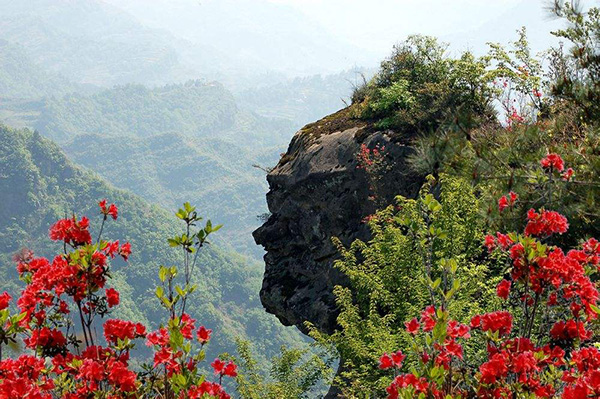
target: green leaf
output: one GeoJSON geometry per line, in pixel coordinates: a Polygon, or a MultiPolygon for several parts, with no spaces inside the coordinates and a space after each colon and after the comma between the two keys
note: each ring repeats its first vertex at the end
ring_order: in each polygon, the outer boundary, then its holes
{"type": "Polygon", "coordinates": [[[161,282],[165,282],[167,277],[168,272],[169,274],[168,268],[161,266],[159,270],[159,278],[161,282]]]}

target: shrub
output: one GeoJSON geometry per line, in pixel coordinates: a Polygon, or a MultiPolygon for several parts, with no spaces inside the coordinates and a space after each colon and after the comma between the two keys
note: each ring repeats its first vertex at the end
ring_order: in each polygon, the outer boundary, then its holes
{"type": "Polygon", "coordinates": [[[489,80],[486,71],[488,59],[477,59],[470,53],[464,53],[458,60],[446,57],[446,45],[438,43],[435,38],[424,36],[410,36],[406,41],[396,46],[390,58],[382,62],[380,70],[370,82],[356,90],[353,96],[353,108],[356,116],[365,119],[375,119],[378,127],[394,129],[402,133],[428,133],[436,130],[445,120],[467,116],[472,119],[491,115],[489,104],[490,91],[487,84],[489,80]]]}
{"type": "MultiPolygon", "coordinates": [[[[597,397],[600,393],[597,377],[600,372],[600,352],[592,342],[594,324],[600,310],[597,305],[599,295],[594,280],[599,268],[600,243],[592,238],[566,253],[562,248],[547,244],[548,238],[565,233],[568,228],[567,218],[554,211],[529,209],[523,233],[498,234],[486,237],[485,244],[494,257],[505,278],[495,288],[502,305],[488,307],[465,324],[455,320],[456,314],[448,300],[453,298],[456,292],[431,285],[436,290],[437,304],[427,306],[418,319],[407,320],[407,331],[412,337],[406,356],[397,348],[381,356],[379,366],[382,370],[395,369],[392,381],[386,390],[389,399],[418,397],[423,398],[475,397],[484,398],[514,397],[541,398],[560,397],[566,399],[597,397]],[[486,355],[482,360],[463,348],[473,344],[477,347],[486,347],[486,355]],[[411,367],[408,373],[399,373],[405,359],[410,361],[411,367]]],[[[541,160],[543,168],[563,169],[563,160],[554,154],[541,160]]],[[[514,194],[499,203],[502,208],[515,205],[518,196],[514,194]]]]}
{"type": "MultiPolygon", "coordinates": [[[[459,180],[444,176],[438,181],[432,178],[424,186],[418,199],[414,200],[398,197],[397,204],[376,213],[368,222],[374,238],[367,243],[356,240],[348,250],[338,243],[343,258],[335,265],[349,277],[349,287],[336,287],[335,292],[340,312],[338,319],[339,330],[330,335],[321,334],[313,328],[310,335],[326,347],[333,345],[340,357],[340,372],[335,382],[347,397],[372,398],[389,383],[389,378],[377,368],[381,353],[407,347],[410,343],[409,335],[404,332],[404,321],[418,314],[420,309],[434,298],[434,292],[441,287],[450,290],[463,287],[451,306],[461,320],[466,321],[485,307],[488,302],[493,301],[493,289],[487,284],[494,281],[494,274],[481,259],[482,226],[478,213],[478,202],[468,184],[459,180]],[[445,279],[445,269],[457,270],[455,281],[445,279]]],[[[435,300],[438,306],[440,298],[436,296],[435,300]]],[[[471,349],[481,351],[483,347],[471,349]]]]}
{"type": "Polygon", "coordinates": [[[250,343],[246,341],[238,340],[237,345],[239,356],[235,363],[239,365],[238,375],[235,379],[237,386],[237,391],[242,399],[308,399],[318,397],[319,391],[323,389],[322,382],[330,380],[331,372],[330,364],[332,359],[329,354],[320,352],[312,353],[307,349],[289,349],[282,346],[280,356],[274,357],[267,378],[259,368],[253,356],[250,343]]]}
{"type": "Polygon", "coordinates": [[[0,397],[5,398],[122,398],[143,397],[184,398],[229,397],[221,385],[223,376],[236,377],[237,365],[217,358],[211,364],[218,382],[209,382],[199,368],[204,356],[204,346],[209,342],[211,331],[195,325],[195,320],[185,312],[187,299],[195,288],[190,282],[197,254],[210,234],[220,229],[208,221],[204,228],[193,230],[200,220],[194,207],[186,203],[176,216],[186,223],[186,234],[168,239],[172,246],[181,248],[186,254],[182,271],[177,267],[161,267],[159,275],[162,284],[155,292],[168,314],[167,322],[151,333],[140,323],[117,319],[108,319],[102,324],[103,338],[96,333],[101,321],[120,303],[119,292],[108,286],[112,272],[111,260],[121,256],[126,262],[131,254],[131,244],[102,240],[104,225],[111,219],[118,220],[118,208],[104,200],[99,203],[102,221],[96,240],[92,237],[89,218],[74,216],[57,221],[50,229],[50,239],[63,243],[64,252],[51,260],[35,257],[31,251],[22,251],[16,258],[18,274],[26,285],[17,302],[18,314],[9,309],[10,296],[6,293],[0,296],[1,345],[22,341],[28,351],[17,358],[3,359],[0,363],[0,397]],[[155,351],[153,364],[143,366],[142,370],[134,370],[130,357],[140,338],[155,351]],[[178,282],[179,272],[183,278],[178,282]]]}

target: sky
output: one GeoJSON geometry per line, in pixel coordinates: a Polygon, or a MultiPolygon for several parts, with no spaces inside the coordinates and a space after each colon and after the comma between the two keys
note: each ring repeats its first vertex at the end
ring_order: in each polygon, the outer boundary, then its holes
{"type": "Polygon", "coordinates": [[[443,36],[449,33],[468,32],[494,19],[508,9],[525,2],[542,4],[537,0],[368,0],[270,0],[275,3],[287,4],[300,10],[326,27],[330,32],[351,42],[362,48],[371,48],[379,54],[389,52],[392,45],[408,35],[416,33],[443,36]]]}
{"type": "Polygon", "coordinates": [[[448,43],[454,55],[468,49],[482,56],[487,50],[487,42],[491,41],[506,44],[517,37],[515,32],[522,26],[527,27],[532,49],[537,53],[558,42],[549,32],[561,26],[559,21],[551,19],[544,7],[550,0],[104,0],[135,14],[146,23],[172,32],[191,41],[206,39],[205,43],[212,44],[230,54],[253,54],[253,61],[263,59],[271,65],[279,65],[297,74],[296,66],[311,65],[310,72],[330,73],[355,66],[374,67],[391,52],[393,46],[412,34],[423,34],[435,36],[448,43]],[[296,60],[288,55],[295,49],[299,50],[296,60]]]}

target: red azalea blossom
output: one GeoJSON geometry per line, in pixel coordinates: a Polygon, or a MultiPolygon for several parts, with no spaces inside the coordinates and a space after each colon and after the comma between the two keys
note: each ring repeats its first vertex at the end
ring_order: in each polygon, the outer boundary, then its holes
{"type": "Polygon", "coordinates": [[[564,170],[564,162],[562,158],[558,154],[554,153],[550,153],[544,158],[540,161],[541,166],[545,169],[554,170],[561,172],[564,170]]]}
{"type": "Polygon", "coordinates": [[[119,253],[126,262],[131,254],[131,244],[128,242],[127,242],[121,246],[119,250],[119,253]]]}
{"type": "Polygon", "coordinates": [[[379,369],[386,369],[394,367],[401,368],[403,362],[406,356],[400,351],[396,352],[391,354],[392,355],[385,354],[380,357],[379,362],[379,369]]]}
{"type": "Polygon", "coordinates": [[[73,246],[76,246],[84,244],[91,244],[91,236],[88,229],[89,227],[89,219],[83,217],[78,221],[74,216],[69,219],[62,219],[58,221],[50,228],[49,237],[55,241],[62,241],[73,246]]]}
{"type": "Polygon", "coordinates": [[[12,298],[5,290],[0,296],[0,310],[4,310],[4,309],[8,308],[10,302],[12,298]]]}
{"type": "Polygon", "coordinates": [[[109,307],[113,307],[117,306],[120,302],[120,299],[119,292],[112,288],[108,288],[110,289],[106,289],[106,293],[107,303],[109,307]]]}
{"type": "Polygon", "coordinates": [[[109,216],[110,216],[114,219],[112,220],[117,220],[118,214],[118,209],[116,205],[114,204],[110,204],[107,208],[107,200],[105,199],[99,202],[99,206],[101,210],[101,213],[104,215],[105,219],[109,216]]]}
{"type": "Polygon", "coordinates": [[[104,336],[108,342],[115,343],[119,340],[139,338],[146,336],[146,329],[141,323],[137,323],[116,319],[112,319],[105,322],[104,327],[104,336]]]}
{"type": "Polygon", "coordinates": [[[562,179],[566,181],[569,181],[572,177],[574,173],[574,171],[572,168],[568,168],[561,176],[562,179]]]}
{"type": "Polygon", "coordinates": [[[407,330],[409,333],[414,335],[415,334],[419,331],[420,325],[417,319],[415,318],[408,322],[405,322],[405,326],[407,330]]]}
{"type": "Polygon", "coordinates": [[[508,207],[512,207],[516,204],[515,203],[518,198],[517,194],[511,191],[508,195],[508,198],[505,194],[499,199],[498,204],[499,211],[501,212],[508,207]]]}
{"type": "Polygon", "coordinates": [[[509,312],[505,311],[499,311],[481,315],[481,329],[484,331],[498,332],[501,335],[506,335],[510,333],[512,326],[512,316],[509,312]]]}
{"type": "Polygon", "coordinates": [[[212,329],[207,329],[203,326],[202,326],[198,328],[197,333],[197,337],[199,342],[204,345],[205,344],[209,342],[212,333],[212,329]]]}
{"type": "Polygon", "coordinates": [[[497,289],[497,293],[498,297],[499,297],[506,300],[508,298],[510,291],[511,286],[511,282],[507,280],[504,279],[498,284],[497,289]]]}
{"type": "Polygon", "coordinates": [[[530,209],[527,214],[528,222],[525,229],[525,234],[541,237],[549,236],[556,233],[561,234],[565,233],[568,228],[568,223],[565,217],[554,211],[547,211],[542,209],[539,213],[532,209],[530,209]]]}
{"type": "Polygon", "coordinates": [[[224,376],[235,377],[237,376],[237,366],[231,361],[227,363],[227,364],[224,368],[222,373],[224,376]]]}

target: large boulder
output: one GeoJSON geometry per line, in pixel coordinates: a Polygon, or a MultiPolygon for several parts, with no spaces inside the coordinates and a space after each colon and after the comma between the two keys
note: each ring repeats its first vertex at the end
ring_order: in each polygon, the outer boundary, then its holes
{"type": "Polygon", "coordinates": [[[334,286],[346,284],[346,278],[333,265],[340,254],[330,238],[337,237],[346,246],[356,239],[369,240],[369,230],[363,219],[375,211],[375,202],[370,199],[369,179],[365,170],[357,168],[357,155],[363,143],[371,148],[378,144],[383,145],[390,168],[381,176],[381,184],[384,188],[377,203],[391,203],[395,195],[415,196],[423,179],[413,174],[407,164],[407,156],[413,151],[408,142],[392,132],[376,129],[370,123],[352,118],[349,109],[345,109],[307,126],[295,134],[286,153],[267,177],[270,189],[267,195],[268,206],[271,214],[265,224],[254,232],[255,241],[265,248],[265,273],[260,297],[267,311],[276,315],[284,325],[297,325],[303,332],[307,331],[304,323],[308,321],[324,332],[332,332],[336,326],[337,309],[333,292],[334,286]]]}

